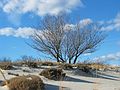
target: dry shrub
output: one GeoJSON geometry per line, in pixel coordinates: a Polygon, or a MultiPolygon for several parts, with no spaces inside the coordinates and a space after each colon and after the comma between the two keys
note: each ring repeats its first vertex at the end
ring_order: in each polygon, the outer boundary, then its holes
{"type": "Polygon", "coordinates": [[[38,63],[36,63],[40,61],[40,59],[39,58],[35,58],[31,56],[27,56],[25,55],[21,57],[20,61],[22,64],[22,65],[34,68],[37,68],[38,67],[38,63]]]}
{"type": "Polygon", "coordinates": [[[107,65],[95,63],[90,63],[86,64],[80,63],[76,65],[78,69],[79,69],[87,73],[91,71],[100,70],[105,70],[107,67],[107,65]]]}
{"type": "Polygon", "coordinates": [[[78,64],[76,65],[78,69],[82,70],[83,72],[90,73],[90,70],[94,70],[89,66],[91,65],[85,64],[78,64]]]}
{"type": "Polygon", "coordinates": [[[107,67],[107,65],[101,64],[93,63],[89,65],[92,69],[99,70],[105,70],[107,67]]]}
{"type": "Polygon", "coordinates": [[[23,64],[23,62],[19,61],[13,62],[13,65],[16,66],[22,66],[23,64]]]}
{"type": "Polygon", "coordinates": [[[38,68],[38,66],[37,62],[33,61],[25,61],[27,62],[23,61],[18,61],[20,62],[14,62],[13,64],[16,66],[26,66],[34,68],[38,68]]]}
{"type": "Polygon", "coordinates": [[[9,80],[8,79],[8,84],[9,90],[44,90],[44,84],[40,77],[34,75],[30,75],[28,76],[20,76],[13,78],[9,80]]]}
{"type": "Polygon", "coordinates": [[[37,68],[38,68],[37,63],[35,62],[29,62],[27,63],[28,67],[37,68]]]}
{"type": "Polygon", "coordinates": [[[90,63],[88,64],[77,64],[77,67],[81,68],[86,67],[87,67],[93,70],[103,70],[107,68],[107,65],[95,63],[90,63]]]}
{"type": "Polygon", "coordinates": [[[53,66],[55,64],[52,62],[46,61],[41,64],[44,66],[53,66]]]}
{"type": "Polygon", "coordinates": [[[73,65],[71,64],[69,64],[65,63],[67,64],[62,64],[58,67],[66,70],[70,70],[73,69],[73,65]]]}
{"type": "Polygon", "coordinates": [[[10,62],[1,62],[0,64],[0,68],[4,70],[8,70],[13,69],[12,63],[10,62]]]}
{"type": "Polygon", "coordinates": [[[25,61],[27,62],[20,61],[22,62],[17,62],[13,64],[16,66],[26,66],[34,68],[37,68],[38,66],[36,62],[32,61],[25,61]]]}
{"type": "Polygon", "coordinates": [[[64,63],[58,62],[53,62],[54,66],[59,66],[63,64],[64,63]]]}
{"type": "Polygon", "coordinates": [[[41,72],[40,75],[41,75],[49,79],[54,80],[62,80],[65,76],[65,72],[64,74],[62,69],[50,68],[51,69],[46,69],[41,72]]]}

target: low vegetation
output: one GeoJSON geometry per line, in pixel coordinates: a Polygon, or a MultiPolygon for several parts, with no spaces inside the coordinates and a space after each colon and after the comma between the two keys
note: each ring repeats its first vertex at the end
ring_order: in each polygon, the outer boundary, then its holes
{"type": "Polygon", "coordinates": [[[62,80],[65,76],[65,72],[64,74],[62,69],[50,68],[51,69],[46,69],[41,72],[40,75],[52,80],[62,80]]]}
{"type": "Polygon", "coordinates": [[[4,70],[9,70],[13,69],[12,63],[10,62],[1,62],[0,64],[0,68],[4,70]]]}
{"type": "Polygon", "coordinates": [[[92,71],[97,70],[103,70],[103,71],[107,69],[109,67],[107,65],[98,63],[78,63],[80,64],[76,64],[76,67],[81,70],[88,73],[89,72],[92,70],[92,71]]]}
{"type": "Polygon", "coordinates": [[[90,70],[92,70],[91,66],[90,68],[89,65],[85,64],[87,65],[83,64],[78,64],[77,67],[79,69],[86,73],[90,73],[90,70]]]}
{"type": "Polygon", "coordinates": [[[3,57],[5,58],[1,58],[0,61],[0,68],[4,70],[8,70],[13,69],[12,63],[10,59],[10,58],[3,57]]]}
{"type": "Polygon", "coordinates": [[[67,63],[59,65],[59,68],[61,68],[65,70],[72,70],[74,65],[72,64],[68,64],[67,63]]]}
{"type": "Polygon", "coordinates": [[[43,64],[41,65],[46,66],[54,66],[54,63],[49,61],[46,61],[41,63],[43,64]]]}
{"type": "Polygon", "coordinates": [[[9,90],[44,90],[44,84],[40,77],[33,75],[29,75],[27,76],[19,76],[11,79],[7,81],[8,83],[8,85],[7,85],[9,88],[9,90]]]}

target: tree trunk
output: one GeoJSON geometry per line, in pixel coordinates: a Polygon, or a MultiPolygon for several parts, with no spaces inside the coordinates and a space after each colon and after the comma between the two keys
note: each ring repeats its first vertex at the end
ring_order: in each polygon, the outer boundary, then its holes
{"type": "Polygon", "coordinates": [[[69,60],[69,64],[71,64],[71,60],[69,60]]]}
{"type": "Polygon", "coordinates": [[[57,61],[58,62],[60,62],[58,58],[57,61]]]}
{"type": "Polygon", "coordinates": [[[73,64],[76,64],[78,56],[76,56],[74,60],[73,64]]]}

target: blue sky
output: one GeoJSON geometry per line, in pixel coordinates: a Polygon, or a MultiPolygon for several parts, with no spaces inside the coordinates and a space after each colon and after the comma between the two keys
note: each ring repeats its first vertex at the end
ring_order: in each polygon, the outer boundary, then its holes
{"type": "Polygon", "coordinates": [[[86,22],[90,21],[94,22],[98,22],[104,25],[102,28],[103,31],[108,34],[107,38],[105,39],[103,44],[99,47],[97,51],[91,54],[86,54],[82,56],[84,60],[88,58],[93,59],[109,60],[112,64],[119,64],[120,66],[120,0],[0,0],[0,58],[5,57],[9,57],[13,59],[16,59],[23,55],[27,55],[37,57],[45,58],[45,55],[42,54],[37,52],[27,45],[26,45],[25,41],[29,41],[29,37],[33,31],[37,29],[39,27],[40,23],[40,19],[45,18],[43,17],[47,14],[52,15],[56,15],[60,12],[63,11],[69,14],[73,18],[80,17],[81,22],[86,22]]]}

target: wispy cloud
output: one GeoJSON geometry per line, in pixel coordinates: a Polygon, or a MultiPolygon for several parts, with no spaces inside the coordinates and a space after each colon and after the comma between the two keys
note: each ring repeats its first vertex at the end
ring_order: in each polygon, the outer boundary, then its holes
{"type": "MultiPolygon", "coordinates": [[[[81,29],[82,28],[83,28],[88,25],[94,22],[89,18],[85,18],[87,19],[83,19],[78,22],[81,29]]],[[[77,24],[66,24],[64,28],[66,30],[74,29],[76,25],[77,24]]]]}
{"type": "Polygon", "coordinates": [[[60,12],[64,12],[68,13],[73,11],[72,10],[78,7],[80,7],[84,6],[81,0],[0,0],[0,9],[4,10],[2,11],[4,12],[9,15],[7,15],[8,17],[8,19],[10,22],[11,23],[16,26],[17,26],[17,27],[21,25],[21,15],[22,15],[29,12],[33,13],[39,16],[43,16],[42,17],[48,14],[51,15],[56,15],[60,13],[60,12]]]}
{"type": "Polygon", "coordinates": [[[21,14],[22,13],[32,12],[38,14],[36,15],[43,16],[47,14],[54,15],[55,15],[63,11],[67,12],[71,12],[71,10],[79,6],[83,6],[83,4],[81,0],[5,0],[6,2],[5,4],[4,2],[3,8],[2,6],[4,12],[8,13],[12,13],[16,12],[21,14]]]}
{"type": "Polygon", "coordinates": [[[96,57],[92,60],[96,61],[107,61],[114,60],[112,61],[116,60],[120,60],[120,52],[117,52],[117,53],[105,55],[104,56],[96,57]]]}
{"type": "Polygon", "coordinates": [[[101,30],[106,31],[112,31],[113,30],[120,31],[120,13],[118,13],[114,19],[107,21],[102,21],[102,24],[106,26],[103,26],[101,29],[101,30]]]}
{"type": "Polygon", "coordinates": [[[87,19],[80,20],[80,22],[79,23],[81,27],[83,27],[93,22],[90,18],[85,18],[87,19]]]}
{"type": "Polygon", "coordinates": [[[84,53],[86,54],[82,54],[85,56],[89,56],[93,53],[84,53]]]}
{"type": "Polygon", "coordinates": [[[35,29],[28,27],[20,28],[16,29],[8,27],[9,28],[4,28],[0,29],[0,36],[11,36],[25,38],[29,38],[29,36],[30,36],[34,33],[35,29]]]}
{"type": "MultiPolygon", "coordinates": [[[[5,36],[12,36],[16,37],[29,38],[29,36],[31,36],[34,32],[35,31],[37,30],[35,28],[27,27],[20,28],[22,27],[20,27],[16,29],[11,27],[7,27],[5,28],[1,28],[0,31],[0,35],[5,36]]],[[[81,28],[82,28],[86,26],[91,23],[92,23],[92,20],[90,19],[84,19],[80,21],[79,22],[81,28]]],[[[70,28],[74,29],[75,25],[76,24],[66,24],[64,28],[65,30],[69,30],[69,28],[70,28]]]]}
{"type": "MultiPolygon", "coordinates": [[[[11,27],[7,27],[5,28],[1,28],[0,31],[0,35],[9,36],[13,36],[18,37],[27,38],[31,35],[34,30],[37,30],[34,28],[27,27],[15,29],[11,27]]],[[[101,30],[106,31],[110,31],[115,30],[120,31],[120,13],[118,14],[117,14],[116,18],[112,20],[106,21],[97,21],[102,25],[103,25],[101,29],[101,30]]],[[[81,20],[79,22],[81,28],[86,27],[84,26],[91,24],[89,23],[94,23],[94,21],[92,19],[88,18],[81,20]]],[[[66,24],[65,27],[65,29],[68,28],[66,29],[70,28],[74,28],[75,24],[66,24]]],[[[17,20],[16,18],[16,21],[13,20],[13,23],[20,24],[15,22],[20,21],[18,20],[20,19],[17,20]]]]}
{"type": "MultiPolygon", "coordinates": [[[[101,26],[100,30],[105,31],[111,31],[115,30],[116,31],[120,31],[120,13],[119,13],[115,16],[116,17],[107,21],[98,21],[94,22],[91,18],[86,18],[82,20],[79,21],[79,23],[81,27],[81,28],[91,23],[97,23],[101,26]]],[[[70,25],[72,27],[75,25],[70,25]]]]}

